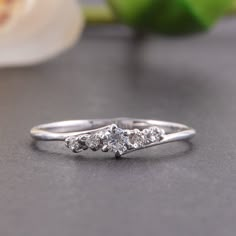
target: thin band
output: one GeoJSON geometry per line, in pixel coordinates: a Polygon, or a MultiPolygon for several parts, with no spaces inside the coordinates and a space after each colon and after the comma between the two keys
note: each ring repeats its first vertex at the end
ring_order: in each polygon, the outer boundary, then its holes
{"type": "MultiPolygon", "coordinates": [[[[153,120],[140,119],[124,118],[118,118],[114,119],[103,119],[83,120],[79,120],[63,121],[40,125],[32,128],[31,130],[31,134],[34,139],[44,141],[65,141],[69,137],[80,137],[84,135],[98,134],[100,132],[108,129],[111,125],[115,125],[121,129],[122,131],[127,130],[136,130],[143,131],[157,127],[163,131],[156,131],[156,135],[159,135],[159,139],[149,143],[147,143],[136,148],[130,148],[130,150],[125,150],[124,154],[125,153],[139,149],[171,142],[189,139],[193,137],[197,133],[194,129],[182,124],[163,121],[153,120]]],[[[136,135],[135,140],[137,140],[137,136],[141,138],[141,133],[136,135]]],[[[151,131],[145,131],[149,137],[151,131]]],[[[145,135],[142,133],[142,137],[145,135]]]]}

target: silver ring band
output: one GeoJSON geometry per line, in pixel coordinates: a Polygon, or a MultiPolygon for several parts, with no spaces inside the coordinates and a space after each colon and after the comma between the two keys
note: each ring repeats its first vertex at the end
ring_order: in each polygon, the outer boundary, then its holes
{"type": "Polygon", "coordinates": [[[37,140],[46,141],[65,141],[67,147],[71,149],[72,151],[77,153],[83,150],[89,149],[96,151],[100,149],[105,152],[110,151],[114,152],[117,157],[133,151],[153,146],[176,141],[186,140],[191,138],[197,133],[194,129],[182,124],[162,121],[141,119],[123,118],[117,118],[113,119],[104,119],[82,120],[61,121],[37,126],[33,127],[30,132],[32,137],[37,140]]]}

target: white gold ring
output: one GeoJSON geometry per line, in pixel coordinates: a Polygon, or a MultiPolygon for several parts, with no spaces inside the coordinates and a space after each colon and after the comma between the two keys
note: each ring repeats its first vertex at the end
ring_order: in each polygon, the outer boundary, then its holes
{"type": "Polygon", "coordinates": [[[197,133],[194,129],[182,124],[162,121],[141,119],[123,118],[116,118],[114,119],[105,119],[83,120],[79,120],[63,121],[40,125],[32,128],[31,131],[31,135],[34,139],[44,141],[64,141],[67,147],[71,150],[76,153],[89,149],[95,151],[100,150],[104,152],[112,151],[116,157],[138,150],[161,144],[177,141],[186,140],[191,138],[197,133]]]}

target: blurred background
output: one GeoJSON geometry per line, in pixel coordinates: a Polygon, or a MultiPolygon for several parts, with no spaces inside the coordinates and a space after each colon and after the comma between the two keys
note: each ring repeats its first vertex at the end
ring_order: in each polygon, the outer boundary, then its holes
{"type": "Polygon", "coordinates": [[[233,15],[233,1],[181,1],[188,4],[179,5],[180,1],[121,1],[109,1],[113,13],[104,9],[105,2],[92,0],[75,1],[71,0],[10,1],[0,0],[0,117],[0,235],[23,236],[30,235],[39,236],[54,235],[83,236],[126,235],[135,236],[152,235],[199,236],[197,235],[235,236],[236,198],[236,144],[235,106],[236,96],[236,19],[233,15]],[[197,130],[197,136],[189,143],[175,143],[136,152],[118,160],[108,154],[87,152],[77,155],[68,152],[61,143],[34,143],[29,134],[30,128],[35,125],[60,120],[119,117],[121,116],[164,120],[183,123],[193,127],[197,130]],[[159,15],[149,9],[157,10],[159,15]]]}

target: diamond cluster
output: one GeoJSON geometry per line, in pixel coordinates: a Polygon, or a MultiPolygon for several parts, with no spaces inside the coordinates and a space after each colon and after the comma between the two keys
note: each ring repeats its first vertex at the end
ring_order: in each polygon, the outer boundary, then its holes
{"type": "Polygon", "coordinates": [[[118,157],[130,150],[134,150],[142,148],[153,143],[158,142],[162,139],[162,135],[164,134],[164,130],[157,127],[156,126],[141,130],[137,129],[132,130],[124,129],[119,128],[117,125],[113,124],[98,131],[92,133],[75,136],[70,136],[66,138],[65,142],[67,147],[73,151],[73,152],[77,153],[83,150],[90,149],[94,151],[100,150],[100,148],[103,152],[112,151],[118,157]]]}

